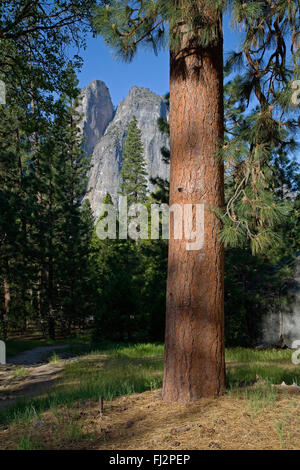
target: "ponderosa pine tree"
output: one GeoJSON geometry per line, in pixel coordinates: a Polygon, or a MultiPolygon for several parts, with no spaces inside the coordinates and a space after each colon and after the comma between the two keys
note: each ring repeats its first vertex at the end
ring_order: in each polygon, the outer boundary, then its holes
{"type": "MultiPolygon", "coordinates": [[[[53,89],[60,86],[64,72],[69,60],[65,50],[72,44],[78,50],[83,46],[86,33],[91,30],[89,19],[91,10],[97,4],[97,0],[71,0],[67,2],[60,0],[53,2],[42,0],[33,1],[13,0],[6,0],[1,2],[0,19],[0,72],[4,71],[14,74],[14,79],[9,86],[18,88],[20,83],[24,78],[30,81],[30,65],[32,64],[39,69],[40,80],[46,88],[50,83],[53,89]],[[27,59],[30,51],[30,63],[27,59]],[[22,68],[22,74],[20,74],[20,68],[22,68]]],[[[78,55],[74,55],[73,61],[80,65],[81,60],[78,55]]]]}
{"type": "Polygon", "coordinates": [[[144,203],[147,198],[147,182],[146,177],[147,173],[144,158],[144,151],[141,136],[141,131],[138,127],[136,118],[134,115],[133,118],[129,125],[128,133],[126,138],[122,157],[123,159],[123,163],[121,171],[121,194],[128,197],[128,205],[135,203],[144,203]]]}
{"type": "MultiPolygon", "coordinates": [[[[224,348],[224,252],[219,237],[221,226],[220,220],[224,204],[224,179],[222,159],[217,156],[224,147],[223,64],[222,11],[227,2],[207,0],[153,0],[127,1],[107,1],[106,6],[99,9],[95,21],[98,31],[118,54],[127,60],[131,60],[140,44],[151,45],[155,50],[163,43],[170,46],[170,123],[171,159],[170,204],[205,204],[205,241],[202,251],[186,251],[185,240],[170,240],[167,300],[167,316],[163,399],[174,401],[190,401],[205,396],[219,395],[225,383],[224,348]]],[[[271,234],[275,219],[282,214],[268,192],[262,191],[266,163],[265,156],[269,150],[267,142],[270,137],[272,150],[276,150],[276,140],[284,137],[277,124],[275,128],[272,113],[276,111],[276,106],[285,107],[291,97],[290,70],[286,73],[286,45],[282,35],[290,33],[294,77],[297,78],[296,51],[299,6],[296,1],[273,2],[266,0],[257,2],[236,0],[232,4],[233,20],[245,30],[244,46],[238,59],[245,59],[248,66],[244,90],[248,91],[248,105],[252,94],[258,102],[260,108],[251,124],[249,146],[244,156],[250,163],[250,171],[246,164],[237,176],[234,198],[229,200],[223,221],[226,225],[222,241],[236,240],[238,232],[250,240],[254,250],[264,248],[272,239],[271,234]],[[249,193],[258,196],[254,205],[251,198],[243,199],[242,185],[248,185],[249,193]],[[240,221],[233,209],[237,201],[249,207],[239,211],[240,221]],[[262,196],[263,204],[257,204],[262,196]],[[247,218],[251,219],[251,230],[247,218]]],[[[242,153],[234,146],[236,152],[242,153]]]]}

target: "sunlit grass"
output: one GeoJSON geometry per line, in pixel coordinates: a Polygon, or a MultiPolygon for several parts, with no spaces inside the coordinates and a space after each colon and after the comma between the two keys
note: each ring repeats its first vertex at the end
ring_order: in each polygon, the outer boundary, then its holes
{"type": "Polygon", "coordinates": [[[48,363],[52,364],[56,364],[60,362],[61,360],[59,356],[55,351],[50,357],[48,360],[48,363]]]}
{"type": "Polygon", "coordinates": [[[12,371],[13,376],[17,378],[24,378],[28,376],[29,374],[29,372],[27,368],[23,367],[18,367],[12,371]]]}
{"type": "Polygon", "coordinates": [[[254,363],[258,363],[273,362],[277,364],[291,362],[291,358],[293,351],[286,349],[268,349],[262,350],[246,348],[237,347],[235,348],[230,348],[226,349],[226,362],[233,362],[254,363]]]}

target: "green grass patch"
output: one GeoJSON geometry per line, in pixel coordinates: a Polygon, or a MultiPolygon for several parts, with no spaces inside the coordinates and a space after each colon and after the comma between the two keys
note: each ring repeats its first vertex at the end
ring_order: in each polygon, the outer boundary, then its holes
{"type": "Polygon", "coordinates": [[[24,378],[28,376],[29,374],[29,372],[27,368],[23,367],[19,367],[15,369],[14,369],[12,373],[14,377],[22,377],[24,378]]]}
{"type": "Polygon", "coordinates": [[[56,364],[60,362],[61,360],[60,356],[55,352],[49,357],[48,362],[48,363],[52,364],[56,364]]]}
{"type": "Polygon", "coordinates": [[[50,346],[55,343],[50,340],[40,339],[36,340],[32,339],[26,340],[18,340],[14,339],[12,340],[7,340],[6,343],[6,353],[8,358],[12,357],[26,351],[37,347],[44,346],[50,346]]]}
{"type": "Polygon", "coordinates": [[[254,388],[244,390],[243,393],[242,398],[247,401],[249,409],[253,415],[262,410],[267,409],[271,410],[273,407],[278,397],[278,392],[276,388],[272,387],[272,385],[267,383],[259,385],[254,388]]]}
{"type": "Polygon", "coordinates": [[[41,443],[37,437],[30,434],[25,433],[24,435],[20,436],[18,443],[18,449],[16,450],[42,450],[43,448],[41,443]]]}
{"type": "Polygon", "coordinates": [[[236,386],[247,385],[253,383],[258,375],[263,380],[267,381],[268,383],[280,385],[284,381],[287,385],[291,385],[294,383],[300,385],[300,367],[288,364],[288,367],[283,367],[281,363],[277,368],[274,364],[268,365],[263,365],[259,364],[248,364],[230,367],[227,368],[227,382],[229,386],[236,386]]]}
{"type": "Polygon", "coordinates": [[[139,344],[131,343],[115,343],[108,341],[103,341],[98,343],[82,344],[78,344],[74,343],[69,346],[66,351],[79,355],[99,352],[108,354],[111,357],[144,357],[159,356],[164,354],[164,345],[159,343],[137,343],[139,344]]]}
{"type": "Polygon", "coordinates": [[[262,350],[246,348],[237,347],[235,348],[230,348],[226,349],[226,362],[232,362],[253,363],[273,363],[275,364],[291,362],[291,358],[293,351],[286,349],[268,349],[262,350]]]}

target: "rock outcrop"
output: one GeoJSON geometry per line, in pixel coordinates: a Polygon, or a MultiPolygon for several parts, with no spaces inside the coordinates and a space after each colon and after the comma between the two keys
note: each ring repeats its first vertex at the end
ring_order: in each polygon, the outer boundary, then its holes
{"type": "Polygon", "coordinates": [[[260,343],[267,346],[271,346],[292,347],[295,341],[300,341],[300,252],[298,252],[292,264],[293,268],[293,275],[287,288],[287,292],[285,292],[286,302],[283,306],[276,308],[276,304],[272,309],[267,310],[264,314],[262,320],[261,336],[259,340],[260,343]]]}
{"type": "Polygon", "coordinates": [[[81,102],[78,111],[83,117],[80,126],[81,131],[85,138],[85,150],[89,156],[91,156],[96,145],[103,135],[109,123],[112,121],[114,113],[114,108],[111,99],[110,93],[105,83],[99,80],[95,80],[81,91],[81,102]]]}
{"type": "MultiPolygon", "coordinates": [[[[161,148],[168,146],[168,137],[160,132],[157,122],[159,117],[167,118],[167,107],[163,98],[147,89],[137,87],[133,87],[130,91],[128,97],[120,103],[113,119],[107,128],[104,134],[98,141],[94,149],[91,162],[92,166],[90,172],[88,188],[88,196],[94,213],[97,218],[105,194],[109,192],[116,203],[120,186],[120,171],[122,167],[122,155],[129,124],[133,117],[136,116],[138,125],[142,132],[142,139],[144,147],[144,153],[148,174],[148,181],[149,191],[153,191],[154,187],[150,182],[150,178],[158,176],[165,179],[169,179],[169,166],[162,161],[161,148]]],[[[89,141],[89,134],[85,132],[89,148],[93,147],[89,141]]],[[[96,134],[92,133],[93,139],[96,134]]]]}

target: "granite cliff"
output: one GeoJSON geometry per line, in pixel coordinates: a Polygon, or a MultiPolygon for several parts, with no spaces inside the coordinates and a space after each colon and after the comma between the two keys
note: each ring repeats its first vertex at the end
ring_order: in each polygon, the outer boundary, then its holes
{"type": "Polygon", "coordinates": [[[95,80],[81,91],[81,97],[80,104],[78,111],[82,116],[82,120],[80,124],[80,128],[85,138],[85,150],[89,157],[91,156],[96,145],[104,133],[108,125],[112,121],[114,114],[114,110],[109,91],[105,83],[99,80],[95,80]]]}
{"type": "Polygon", "coordinates": [[[144,147],[144,153],[148,174],[148,182],[149,192],[155,189],[149,179],[158,176],[165,179],[169,179],[169,166],[162,161],[161,148],[168,146],[168,137],[160,132],[157,122],[159,117],[167,118],[167,107],[163,98],[147,89],[136,87],[131,88],[128,96],[119,105],[114,115],[109,90],[102,81],[94,81],[82,91],[82,102],[80,111],[83,115],[81,128],[85,138],[85,149],[91,156],[91,166],[88,185],[88,197],[91,203],[92,210],[97,218],[105,194],[109,192],[115,202],[117,202],[120,183],[120,171],[122,167],[122,154],[129,124],[135,115],[142,133],[142,139],[144,147]]]}

